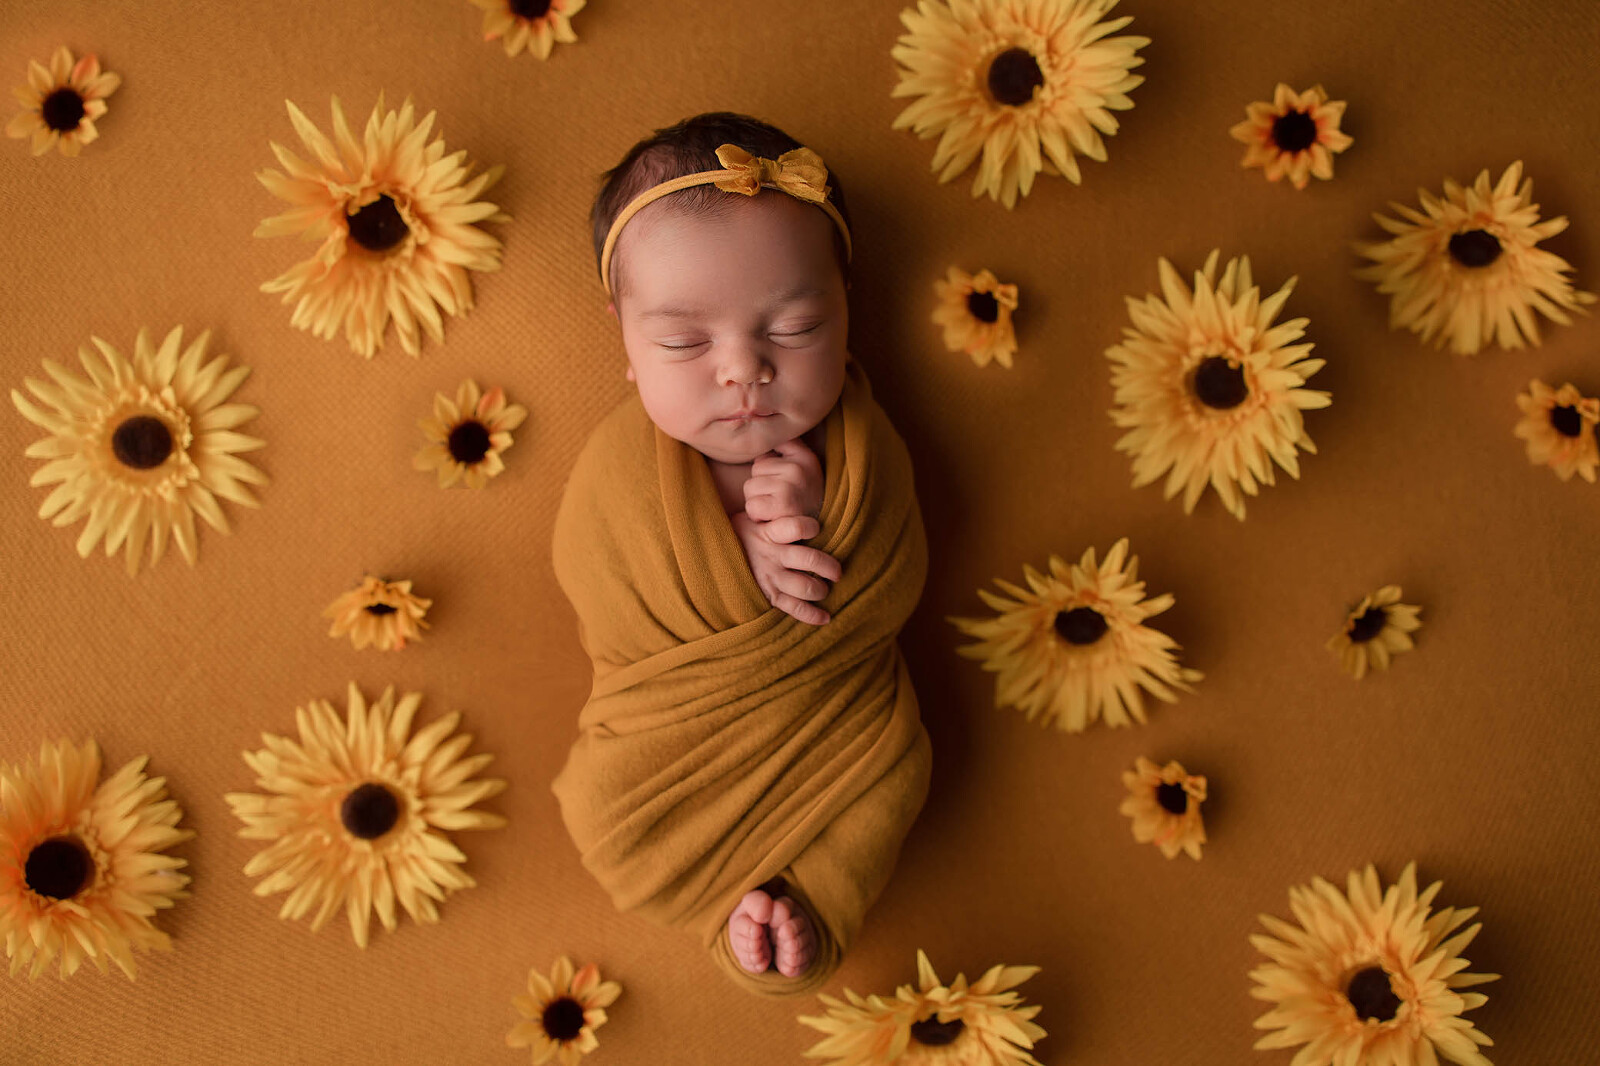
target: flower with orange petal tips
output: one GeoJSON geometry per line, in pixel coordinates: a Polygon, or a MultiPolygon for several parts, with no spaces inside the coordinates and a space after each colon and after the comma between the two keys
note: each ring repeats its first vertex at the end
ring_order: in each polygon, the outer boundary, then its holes
{"type": "Polygon", "coordinates": [[[1170,761],[1163,767],[1141,756],[1136,758],[1135,770],[1122,773],[1122,780],[1129,793],[1118,810],[1133,819],[1132,832],[1138,843],[1156,843],[1166,858],[1172,859],[1181,851],[1198,861],[1201,857],[1201,847],[1206,840],[1200,809],[1207,796],[1207,782],[1204,776],[1188,774],[1180,762],[1170,761]]]}
{"type": "Polygon", "coordinates": [[[1378,283],[1378,292],[1391,296],[1389,327],[1407,329],[1439,348],[1448,342],[1453,353],[1474,354],[1491,341],[1506,349],[1541,343],[1535,311],[1563,325],[1572,323],[1567,312],[1588,314],[1584,306],[1596,302],[1595,294],[1576,290],[1567,276],[1573,267],[1563,258],[1536,245],[1568,228],[1565,215],[1539,221],[1539,206],[1532,202],[1531,179],[1523,182],[1521,161],[1516,161],[1491,185],[1487,168],[1466,188],[1447,178],[1442,199],[1420,189],[1421,212],[1395,202],[1390,205],[1402,218],[1398,220],[1374,213],[1374,220],[1392,237],[1383,241],[1355,243],[1356,252],[1374,262],[1358,270],[1355,276],[1378,283]]]}
{"type": "Polygon", "coordinates": [[[931,320],[944,329],[944,342],[948,350],[966,352],[978,367],[986,366],[992,360],[1009,369],[1017,346],[1011,317],[1018,305],[1018,290],[1015,284],[1001,284],[991,271],[985,269],[972,276],[952,265],[945,280],[936,280],[934,285],[939,301],[931,320]]]}
{"type": "Polygon", "coordinates": [[[1575,386],[1567,382],[1556,391],[1538,380],[1532,380],[1527,393],[1517,395],[1517,405],[1524,415],[1514,428],[1514,436],[1525,441],[1528,458],[1535,465],[1547,465],[1565,482],[1576,473],[1592,484],[1596,481],[1596,468],[1600,463],[1600,450],[1597,446],[1596,431],[1600,421],[1600,399],[1583,397],[1575,386]]]}
{"type": "Polygon", "coordinates": [[[323,617],[334,620],[328,635],[335,637],[348,634],[354,647],[358,649],[371,645],[380,650],[400,650],[408,640],[421,640],[421,629],[429,627],[423,617],[433,601],[412,595],[410,580],[391,582],[367,574],[359,586],[341,595],[323,611],[323,617]]]}
{"type": "Polygon", "coordinates": [[[526,47],[528,53],[542,60],[549,58],[554,43],[574,43],[578,40],[570,25],[570,18],[584,8],[586,0],[468,0],[484,12],[482,31],[486,42],[501,38],[507,57],[514,57],[526,47]]]}
{"type": "Polygon", "coordinates": [[[107,112],[105,99],[120,86],[120,75],[101,71],[97,56],[89,54],[74,62],[69,49],[61,45],[53,55],[48,68],[30,60],[27,86],[13,88],[13,94],[25,109],[8,122],[6,133],[13,138],[30,138],[33,155],[41,155],[54,146],[65,156],[77,156],[83,147],[99,137],[95,121],[107,112]]]}
{"type": "Polygon", "coordinates": [[[1364,598],[1348,613],[1342,630],[1328,641],[1327,646],[1340,660],[1341,666],[1357,680],[1365,676],[1369,668],[1384,670],[1388,668],[1394,656],[1412,649],[1414,645],[1411,634],[1421,627],[1419,606],[1399,602],[1402,592],[1398,585],[1386,585],[1364,598]]]}
{"type": "Polygon", "coordinates": [[[523,1017],[506,1035],[506,1044],[513,1048],[530,1048],[531,1062],[536,1066],[554,1059],[564,1066],[576,1066],[580,1059],[599,1046],[595,1031],[608,1020],[606,1010],[621,994],[618,982],[601,980],[597,964],[590,963],[575,971],[568,956],[561,956],[556,962],[548,979],[536,969],[529,971],[528,994],[513,997],[514,1006],[523,1017]]]}
{"type": "Polygon", "coordinates": [[[435,397],[433,415],[418,423],[429,443],[414,456],[413,465],[418,470],[436,470],[440,487],[447,487],[461,480],[468,488],[480,488],[505,469],[501,455],[513,442],[511,432],[526,418],[527,410],[519,405],[507,404],[503,390],[497,386],[481,393],[475,381],[469,379],[459,386],[454,401],[440,392],[435,397]]]}
{"type": "Polygon", "coordinates": [[[314,254],[260,287],[295,305],[290,324],[327,339],[343,331],[351,348],[369,359],[381,345],[392,318],[401,345],[411,356],[419,354],[421,333],[442,342],[444,325],[440,314],[463,315],[474,306],[468,271],[499,270],[501,242],[476,224],[510,220],[496,205],[477,198],[499,179],[504,167],[494,167],[471,178],[465,150],[446,155],[442,136],[429,141],[435,113],[418,120],[409,98],[398,112],[386,108],[381,93],[359,141],[353,134],[336,97],[331,104],[334,138],[330,139],[291,102],[286,103],[293,126],[313,157],[307,162],[274,142],[270,147],[287,173],[266,169],[256,176],[270,192],[294,205],[287,212],[260,222],[253,234],[258,237],[293,235],[319,243],[314,254]]]}
{"type": "Polygon", "coordinates": [[[1278,181],[1287,174],[1295,189],[1305,189],[1311,176],[1326,180],[1333,178],[1332,154],[1343,152],[1353,140],[1339,129],[1346,102],[1341,100],[1330,101],[1321,84],[1298,94],[1286,83],[1278,83],[1272,103],[1256,102],[1247,105],[1247,119],[1230,128],[1230,136],[1248,146],[1242,161],[1244,167],[1262,167],[1269,181],[1278,181]]]}
{"type": "Polygon", "coordinates": [[[65,742],[42,745],[38,767],[0,765],[0,924],[13,977],[26,965],[33,979],[59,955],[61,978],[73,975],[86,958],[104,973],[112,961],[130,978],[137,976],[133,950],[171,951],[170,937],[155,928],[151,917],[187,895],[188,875],[177,872],[187,861],[160,852],[195,836],[191,830],[176,828],[182,813],[175,801],[166,798],[164,778],[146,778],[144,757],[135,758],[101,783],[101,755],[92,739],[81,747],[65,742]]]}

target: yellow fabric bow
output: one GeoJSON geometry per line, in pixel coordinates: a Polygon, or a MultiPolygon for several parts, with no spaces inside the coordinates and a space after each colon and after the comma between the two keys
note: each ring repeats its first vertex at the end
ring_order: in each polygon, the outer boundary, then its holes
{"type": "Polygon", "coordinates": [[[716,149],[716,156],[726,170],[735,171],[735,175],[713,182],[721,190],[754,196],[763,185],[770,185],[791,196],[809,203],[820,204],[826,201],[828,172],[819,155],[810,149],[802,147],[784,153],[776,160],[755,156],[733,144],[725,144],[716,149]]]}

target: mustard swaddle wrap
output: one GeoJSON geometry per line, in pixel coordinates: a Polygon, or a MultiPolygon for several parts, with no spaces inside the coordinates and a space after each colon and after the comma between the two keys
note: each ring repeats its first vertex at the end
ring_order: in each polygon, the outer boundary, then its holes
{"type": "Polygon", "coordinates": [[[832,973],[892,871],[901,843],[926,796],[930,755],[914,692],[895,638],[921,595],[927,567],[926,543],[906,447],[874,399],[858,363],[849,361],[841,398],[827,417],[821,533],[807,543],[838,558],[843,575],[821,604],[833,617],[821,628],[804,624],[771,606],[759,590],[702,454],[656,428],[635,395],[602,420],[574,464],[554,527],[555,576],[578,614],[580,639],[594,666],[593,689],[579,716],[579,736],[552,787],[583,862],[620,909],[698,935],[733,981],[766,995],[812,992],[832,973]],[[747,973],[733,960],[725,923],[743,893],[779,876],[817,925],[818,952],[812,966],[799,977],[747,973]]]}

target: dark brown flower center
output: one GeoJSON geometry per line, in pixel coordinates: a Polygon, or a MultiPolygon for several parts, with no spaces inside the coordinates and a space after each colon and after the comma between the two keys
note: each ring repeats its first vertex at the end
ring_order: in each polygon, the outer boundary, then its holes
{"type": "Polygon", "coordinates": [[[1108,630],[1108,624],[1101,613],[1089,607],[1077,607],[1056,614],[1053,623],[1055,631],[1061,638],[1069,643],[1080,646],[1090,645],[1099,640],[1108,630]]]}
{"type": "Polygon", "coordinates": [[[475,421],[465,421],[454,427],[449,433],[447,446],[451,455],[456,461],[465,465],[471,465],[481,461],[489,451],[491,441],[489,431],[482,423],[475,421]]]}
{"type": "Polygon", "coordinates": [[[120,462],[131,468],[143,470],[154,468],[164,462],[173,451],[173,437],[168,427],[161,419],[146,415],[136,415],[125,420],[117,426],[112,437],[112,451],[120,462]]]}
{"type": "Polygon", "coordinates": [[[340,821],[353,836],[367,840],[375,839],[387,833],[398,822],[399,806],[397,798],[387,787],[373,782],[365,782],[349,792],[341,804],[340,821]]]}
{"type": "Polygon", "coordinates": [[[396,613],[399,608],[385,603],[374,603],[366,606],[364,610],[373,615],[378,616],[383,616],[396,613]]]}
{"type": "Polygon", "coordinates": [[[1382,968],[1374,966],[1361,970],[1350,979],[1346,994],[1358,1017],[1364,1020],[1374,1019],[1380,1022],[1391,1020],[1395,1016],[1401,1001],[1393,993],[1388,975],[1382,968]]]}
{"type": "Polygon", "coordinates": [[[69,87],[63,87],[57,89],[43,100],[41,106],[41,117],[50,129],[60,132],[69,132],[77,128],[85,113],[84,100],[77,91],[69,87]]]}
{"type": "Polygon", "coordinates": [[[964,1028],[964,1022],[958,1018],[945,1022],[936,1021],[936,1015],[913,1023],[910,1027],[911,1036],[917,1042],[927,1046],[943,1046],[951,1044],[957,1039],[964,1028]]]}
{"type": "Polygon", "coordinates": [[[1035,89],[1044,84],[1044,76],[1035,57],[1024,48],[1014,47],[998,54],[992,61],[987,72],[987,87],[992,98],[1001,105],[1019,106],[1028,102],[1033,98],[1035,89]]]}
{"type": "Polygon", "coordinates": [[[56,899],[69,899],[84,889],[92,879],[94,863],[86,848],[74,837],[64,836],[45,840],[34,847],[29,853],[25,862],[24,874],[27,887],[38,895],[56,899]]]}
{"type": "Polygon", "coordinates": [[[1281,151],[1291,153],[1298,152],[1306,149],[1316,142],[1318,130],[1315,121],[1308,112],[1301,111],[1290,111],[1275,120],[1272,127],[1272,140],[1281,151]]]}
{"type": "Polygon", "coordinates": [[[1249,396],[1249,390],[1242,368],[1233,364],[1225,357],[1216,355],[1204,358],[1194,372],[1192,386],[1195,396],[1206,406],[1219,410],[1226,410],[1238,406],[1249,396]]]}
{"type": "Polygon", "coordinates": [[[972,292],[967,297],[966,303],[969,313],[978,320],[985,323],[992,323],[997,320],[999,312],[999,305],[995,296],[991,293],[972,292]]]}
{"type": "Polygon", "coordinates": [[[1383,629],[1387,620],[1387,613],[1382,607],[1370,607],[1353,623],[1349,635],[1352,642],[1359,643],[1364,643],[1376,637],[1383,629]]]}
{"type": "Polygon", "coordinates": [[[1156,788],[1155,794],[1158,804],[1165,810],[1175,815],[1181,815],[1187,812],[1189,796],[1181,784],[1173,783],[1163,783],[1156,788]]]}
{"type": "Polygon", "coordinates": [[[561,1042],[572,1040],[578,1036],[584,1024],[584,1011],[582,1005],[570,997],[564,996],[551,1001],[544,1009],[541,1016],[541,1023],[546,1033],[551,1039],[561,1042]]]}
{"type": "Polygon", "coordinates": [[[1501,244],[1493,234],[1481,229],[1477,229],[1453,234],[1448,243],[1449,255],[1462,265],[1471,268],[1488,266],[1498,258],[1501,252],[1501,244]]]}
{"type": "Polygon", "coordinates": [[[1553,407],[1550,412],[1550,422],[1553,428],[1560,434],[1567,437],[1576,437],[1580,435],[1582,426],[1580,415],[1574,406],[1565,405],[1553,407]]]}
{"type": "Polygon", "coordinates": [[[548,12],[551,6],[551,0],[510,0],[510,10],[512,14],[525,19],[536,19],[544,17],[548,12]]]}
{"type": "Polygon", "coordinates": [[[409,233],[409,228],[401,215],[394,201],[387,195],[380,195],[376,200],[363,206],[347,219],[350,236],[364,248],[376,252],[388,251],[400,243],[409,233]]]}

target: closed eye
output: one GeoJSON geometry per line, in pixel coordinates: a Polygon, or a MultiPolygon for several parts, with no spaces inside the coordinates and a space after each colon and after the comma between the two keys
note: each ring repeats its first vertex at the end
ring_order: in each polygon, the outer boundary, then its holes
{"type": "Polygon", "coordinates": [[[770,335],[774,337],[795,337],[807,335],[813,333],[823,324],[819,322],[803,329],[787,331],[773,331],[770,335]]]}

